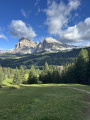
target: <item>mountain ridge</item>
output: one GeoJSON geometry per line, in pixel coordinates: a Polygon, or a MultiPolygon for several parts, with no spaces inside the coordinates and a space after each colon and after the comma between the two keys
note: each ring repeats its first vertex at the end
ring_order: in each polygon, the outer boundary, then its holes
{"type": "Polygon", "coordinates": [[[21,54],[31,54],[40,52],[44,51],[51,52],[56,52],[66,50],[71,50],[71,49],[76,47],[71,45],[61,43],[61,42],[51,37],[46,37],[45,39],[38,44],[34,41],[28,40],[25,38],[23,38],[19,39],[19,40],[16,45],[14,49],[10,49],[4,52],[5,53],[18,54],[16,53],[21,54]]]}
{"type": "Polygon", "coordinates": [[[57,40],[50,37],[48,37],[44,39],[45,40],[41,42],[37,45],[36,52],[46,51],[50,52],[51,51],[60,51],[64,50],[71,47],[69,46],[71,45],[64,44],[59,41],[57,41],[57,40]]]}

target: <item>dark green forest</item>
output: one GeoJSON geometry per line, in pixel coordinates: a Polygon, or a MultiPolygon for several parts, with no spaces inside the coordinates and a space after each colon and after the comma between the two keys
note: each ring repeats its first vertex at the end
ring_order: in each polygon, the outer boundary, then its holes
{"type": "MultiPolygon", "coordinates": [[[[3,67],[7,67],[14,68],[14,70],[17,66],[19,69],[21,65],[25,68],[26,68],[30,69],[33,64],[35,67],[36,68],[40,67],[38,68],[43,69],[43,65],[44,67],[46,60],[49,66],[50,65],[63,65],[73,63],[79,54],[79,53],[81,49],[81,48],[79,49],[74,49],[71,51],[62,51],[55,53],[43,52],[35,54],[29,54],[25,55],[15,54],[16,55],[12,54],[0,54],[0,65],[3,67]]],[[[90,53],[90,47],[88,47],[86,48],[89,53],[90,53]]]]}
{"type": "Polygon", "coordinates": [[[3,83],[3,79],[4,80],[8,78],[12,79],[13,80],[12,83],[13,84],[17,85],[22,84],[39,84],[43,83],[41,84],[52,83],[70,83],[81,84],[85,84],[90,85],[90,56],[87,50],[86,49],[82,49],[78,55],[78,57],[72,62],[68,64],[67,62],[64,66],[60,67],[59,65],[49,65],[48,62],[45,61],[45,65],[44,65],[42,70],[40,70],[38,66],[38,68],[33,67],[35,66],[33,64],[30,69],[27,69],[22,66],[21,65],[18,69],[17,66],[15,69],[8,67],[4,67],[0,66],[0,85],[4,84],[3,83]]]}

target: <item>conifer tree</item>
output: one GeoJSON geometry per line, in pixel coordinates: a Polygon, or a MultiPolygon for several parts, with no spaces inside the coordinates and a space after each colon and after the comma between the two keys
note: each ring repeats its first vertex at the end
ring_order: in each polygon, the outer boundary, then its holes
{"type": "Polygon", "coordinates": [[[49,67],[48,63],[46,61],[45,64],[43,68],[43,71],[41,73],[39,78],[41,82],[42,81],[44,83],[49,83],[49,80],[51,80],[50,75],[51,77],[51,74],[49,70],[50,70],[49,67]]]}
{"type": "Polygon", "coordinates": [[[85,84],[86,83],[87,75],[87,64],[89,60],[89,58],[88,51],[86,49],[82,49],[79,54],[77,59],[74,64],[68,65],[66,65],[65,71],[62,76],[62,81],[63,79],[64,83],[74,83],[85,84]]]}
{"type": "Polygon", "coordinates": [[[86,49],[82,49],[79,54],[79,55],[75,64],[75,68],[76,74],[74,77],[76,77],[76,81],[81,84],[84,84],[86,80],[86,75],[87,63],[89,59],[88,51],[86,49]]]}
{"type": "Polygon", "coordinates": [[[13,80],[13,83],[18,85],[21,84],[20,76],[19,71],[16,67],[15,72],[13,80]]]}
{"type": "Polygon", "coordinates": [[[2,71],[0,71],[0,85],[1,85],[4,78],[4,75],[2,71]]]}
{"type": "Polygon", "coordinates": [[[4,76],[3,69],[1,65],[0,66],[0,85],[1,85],[5,77],[4,76]]]}
{"type": "Polygon", "coordinates": [[[60,72],[58,68],[59,67],[53,67],[52,78],[53,83],[60,83],[61,81],[60,72]]]}
{"type": "Polygon", "coordinates": [[[28,81],[29,84],[37,84],[39,82],[38,75],[37,76],[36,71],[33,65],[32,64],[30,71],[28,81]]]}
{"type": "Polygon", "coordinates": [[[19,70],[20,78],[20,83],[23,83],[25,80],[25,75],[24,70],[22,66],[21,65],[19,70]]]}
{"type": "Polygon", "coordinates": [[[89,56],[89,60],[87,64],[87,71],[86,76],[87,76],[85,84],[90,85],[90,54],[89,56]]]}
{"type": "Polygon", "coordinates": [[[49,71],[49,66],[47,62],[45,62],[44,71],[45,72],[47,73],[48,69],[49,71]]]}
{"type": "Polygon", "coordinates": [[[2,71],[2,66],[0,64],[0,71],[2,71]]]}

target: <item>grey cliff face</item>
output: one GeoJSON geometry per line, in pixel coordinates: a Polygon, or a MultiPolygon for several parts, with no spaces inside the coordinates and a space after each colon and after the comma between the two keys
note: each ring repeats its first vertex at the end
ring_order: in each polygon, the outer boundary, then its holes
{"type": "Polygon", "coordinates": [[[37,45],[37,43],[33,41],[28,40],[24,38],[21,38],[17,44],[16,43],[15,49],[10,50],[6,51],[6,53],[10,53],[17,54],[15,53],[25,54],[29,54],[33,53],[37,45]]]}
{"type": "Polygon", "coordinates": [[[21,38],[17,44],[16,43],[15,49],[17,49],[30,48],[31,49],[36,48],[37,44],[36,42],[28,40],[24,38],[23,39],[21,38]]]}
{"type": "Polygon", "coordinates": [[[48,37],[43,40],[45,41],[43,41],[37,45],[36,52],[47,51],[61,51],[69,48],[70,46],[71,45],[64,44],[50,37],[48,37]]]}
{"type": "Polygon", "coordinates": [[[57,41],[57,40],[50,37],[48,37],[43,40],[45,41],[43,41],[38,44],[36,42],[28,40],[24,38],[21,38],[17,44],[16,43],[15,49],[11,49],[6,51],[5,53],[10,53],[14,54],[18,53],[23,54],[29,54],[36,53],[44,51],[53,52],[61,51],[69,49],[72,49],[72,46],[65,44],[64,44],[59,41],[57,41]]]}

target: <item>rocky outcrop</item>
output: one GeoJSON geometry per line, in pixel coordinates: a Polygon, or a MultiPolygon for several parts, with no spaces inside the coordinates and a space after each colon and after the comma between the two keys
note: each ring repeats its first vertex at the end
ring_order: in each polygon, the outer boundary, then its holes
{"type": "Polygon", "coordinates": [[[37,43],[33,41],[28,40],[24,38],[21,38],[17,44],[16,43],[15,49],[21,49],[26,48],[35,49],[37,45],[37,43]]]}
{"type": "Polygon", "coordinates": [[[60,51],[68,49],[70,49],[71,46],[66,44],[64,44],[58,41],[57,40],[50,37],[48,37],[43,40],[45,41],[43,41],[37,45],[37,47],[35,51],[35,52],[48,51],[60,51]]]}
{"type": "Polygon", "coordinates": [[[36,53],[44,51],[53,52],[61,51],[69,49],[72,49],[74,47],[66,44],[64,44],[59,41],[57,41],[57,40],[50,37],[48,37],[43,40],[45,41],[43,41],[38,44],[36,42],[25,39],[26,38],[21,38],[17,44],[16,43],[15,49],[10,49],[5,52],[5,53],[9,53],[16,54],[16,53],[23,54],[29,54],[36,53]]]}
{"type": "Polygon", "coordinates": [[[25,54],[29,54],[33,53],[36,48],[37,44],[36,42],[28,40],[24,38],[21,38],[17,44],[16,43],[15,49],[5,51],[7,52],[5,53],[10,53],[17,54],[15,53],[25,54]]]}

